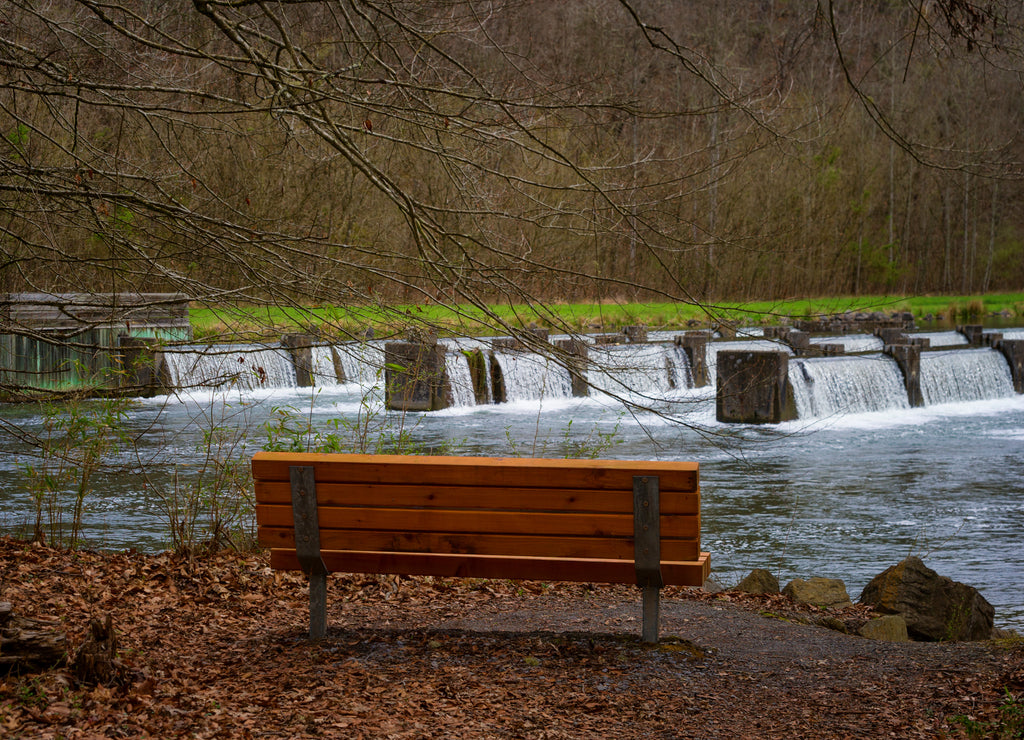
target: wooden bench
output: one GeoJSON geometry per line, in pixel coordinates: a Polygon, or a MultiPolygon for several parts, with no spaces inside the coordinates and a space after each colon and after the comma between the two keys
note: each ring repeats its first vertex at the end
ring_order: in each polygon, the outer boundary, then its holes
{"type": "Polygon", "coordinates": [[[702,586],[709,573],[709,554],[700,551],[699,476],[697,463],[288,453],[261,452],[252,457],[259,544],[271,548],[272,569],[301,570],[310,576],[310,637],[317,640],[326,633],[326,573],[340,572],[600,583],[635,583],[643,589],[642,639],[650,643],[658,640],[659,589],[663,585],[702,586]]]}

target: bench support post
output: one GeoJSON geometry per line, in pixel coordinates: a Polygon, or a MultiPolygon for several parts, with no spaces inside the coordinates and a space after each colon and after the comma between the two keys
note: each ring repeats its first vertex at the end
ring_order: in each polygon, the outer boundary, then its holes
{"type": "Polygon", "coordinates": [[[643,620],[642,625],[642,640],[647,643],[658,643],[660,604],[660,589],[664,583],[660,568],[660,482],[657,476],[633,476],[635,568],[638,586],[642,589],[643,620]]]}
{"type": "Polygon", "coordinates": [[[309,576],[310,620],[309,639],[318,640],[326,635],[326,579],[327,569],[322,559],[320,550],[315,477],[315,469],[311,466],[289,466],[294,521],[296,552],[302,571],[309,576]]]}

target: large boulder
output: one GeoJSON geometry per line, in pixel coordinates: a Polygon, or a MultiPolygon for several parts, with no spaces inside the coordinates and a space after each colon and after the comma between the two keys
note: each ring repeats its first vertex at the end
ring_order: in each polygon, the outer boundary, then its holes
{"type": "Polygon", "coordinates": [[[807,580],[797,578],[793,580],[782,590],[783,594],[788,596],[797,602],[814,605],[822,608],[850,606],[852,602],[849,597],[843,580],[818,577],[813,577],[807,580]]]}
{"type": "Polygon", "coordinates": [[[734,590],[747,593],[756,594],[775,594],[779,593],[779,583],[776,577],[767,570],[760,568],[756,568],[751,571],[743,580],[741,580],[734,590]]]}
{"type": "Polygon", "coordinates": [[[905,619],[909,636],[920,641],[985,640],[991,637],[995,610],[976,589],[938,574],[926,566],[918,557],[912,556],[874,577],[863,590],[859,600],[883,613],[900,615],[905,619]]]}
{"type": "Polygon", "coordinates": [[[878,641],[905,642],[909,640],[906,622],[900,615],[885,615],[867,622],[859,628],[858,634],[864,637],[878,641]]]}

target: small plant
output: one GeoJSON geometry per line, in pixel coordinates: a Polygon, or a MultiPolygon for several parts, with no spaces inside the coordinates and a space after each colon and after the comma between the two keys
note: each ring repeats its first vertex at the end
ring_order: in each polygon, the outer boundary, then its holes
{"type": "Polygon", "coordinates": [[[153,491],[167,523],[173,551],[190,556],[227,548],[242,550],[250,549],[254,541],[254,506],[251,471],[247,457],[243,453],[249,424],[238,424],[230,417],[237,414],[229,403],[213,404],[209,410],[196,419],[203,427],[201,440],[196,446],[196,463],[188,466],[175,465],[169,482],[154,481],[143,464],[142,468],[146,489],[153,491]]]}
{"type": "Polygon", "coordinates": [[[999,740],[1024,740],[1024,701],[1004,687],[1004,697],[997,710],[996,716],[989,720],[981,720],[972,716],[958,715],[951,717],[951,722],[960,726],[964,734],[972,740],[990,739],[999,740]]]}
{"type": "Polygon", "coordinates": [[[44,686],[38,678],[33,678],[25,681],[18,687],[17,694],[17,700],[20,705],[27,708],[38,709],[45,709],[49,704],[49,697],[44,686]]]}
{"type": "Polygon", "coordinates": [[[407,427],[407,417],[405,413],[391,414],[384,408],[383,399],[371,391],[362,398],[359,411],[354,419],[344,418],[333,418],[314,424],[312,410],[303,411],[291,406],[274,407],[271,420],[263,424],[267,439],[262,448],[269,451],[411,455],[424,454],[450,454],[462,444],[458,441],[447,440],[439,445],[428,445],[415,439],[412,433],[416,426],[407,427]]]}
{"type": "Polygon", "coordinates": [[[105,459],[117,454],[130,439],[125,427],[132,401],[122,398],[94,400],[73,399],[58,403],[48,402],[41,405],[42,426],[34,463],[27,463],[22,466],[29,480],[28,489],[32,499],[34,518],[32,537],[37,541],[48,541],[55,546],[77,547],[80,540],[87,499],[104,464],[105,459]],[[65,513],[70,502],[70,521],[66,521],[65,513]]]}
{"type": "Polygon", "coordinates": [[[535,437],[528,446],[516,439],[511,429],[506,428],[505,433],[512,457],[541,457],[556,456],[566,459],[596,459],[602,456],[618,443],[617,437],[620,423],[618,420],[612,430],[605,432],[601,431],[596,423],[583,438],[573,436],[573,420],[568,420],[559,439],[555,440],[541,436],[539,425],[535,432],[535,437]]]}

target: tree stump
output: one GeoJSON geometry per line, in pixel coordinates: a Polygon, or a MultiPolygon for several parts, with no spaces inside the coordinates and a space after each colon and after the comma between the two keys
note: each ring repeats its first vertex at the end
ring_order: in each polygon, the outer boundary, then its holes
{"type": "Polygon", "coordinates": [[[13,615],[11,602],[0,602],[0,673],[6,673],[16,669],[21,670],[37,670],[50,668],[60,664],[67,658],[67,638],[65,633],[55,629],[53,623],[13,615]]]}
{"type": "Polygon", "coordinates": [[[77,650],[71,664],[72,672],[81,683],[110,685],[120,682],[124,674],[124,667],[116,660],[117,650],[116,637],[111,615],[107,614],[103,622],[95,618],[91,619],[89,625],[90,632],[84,643],[77,650]]]}

